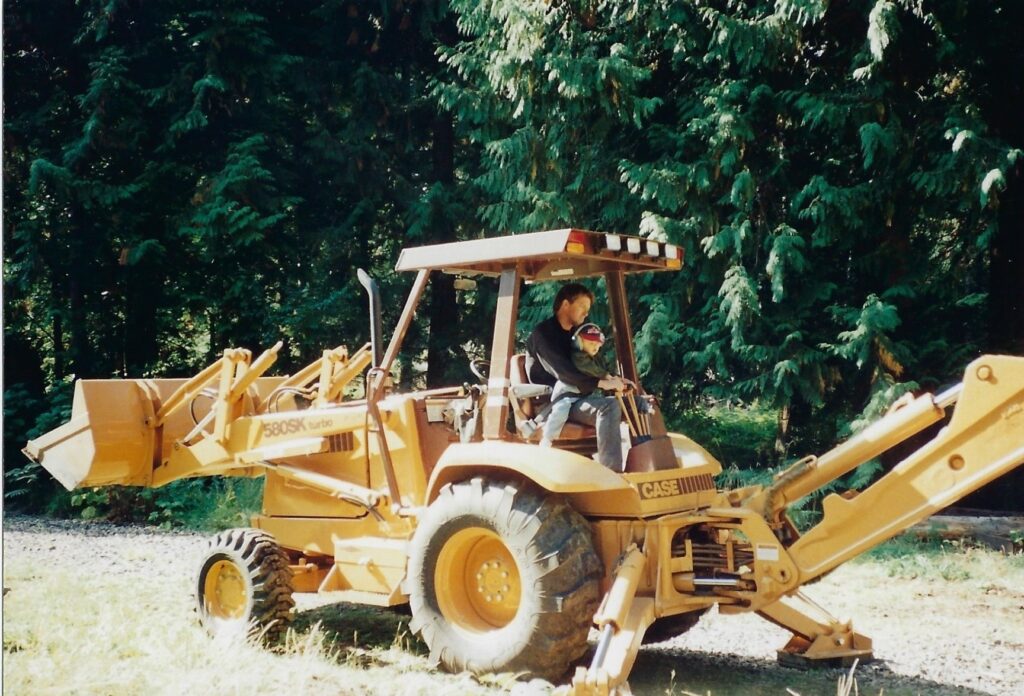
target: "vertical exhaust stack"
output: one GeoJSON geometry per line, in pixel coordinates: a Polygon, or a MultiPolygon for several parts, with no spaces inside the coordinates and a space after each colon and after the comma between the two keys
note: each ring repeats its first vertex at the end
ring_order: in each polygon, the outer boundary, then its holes
{"type": "Polygon", "coordinates": [[[378,286],[371,276],[362,269],[357,269],[357,278],[368,293],[370,320],[370,338],[372,357],[372,365],[367,374],[366,383],[366,402],[368,414],[372,422],[376,437],[391,500],[392,506],[402,506],[401,497],[394,466],[387,441],[385,429],[377,403],[380,399],[385,381],[386,372],[391,365],[382,368],[383,358],[381,339],[381,306],[378,286]]]}
{"type": "Polygon", "coordinates": [[[380,367],[382,360],[381,327],[381,307],[379,290],[375,280],[361,268],[357,270],[357,278],[366,290],[368,294],[370,322],[370,339],[373,358],[371,367],[380,367]]]}

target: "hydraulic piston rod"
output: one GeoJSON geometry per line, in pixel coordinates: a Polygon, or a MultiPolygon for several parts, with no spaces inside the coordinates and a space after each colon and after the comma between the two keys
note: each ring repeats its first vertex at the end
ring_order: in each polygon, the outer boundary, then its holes
{"type": "Polygon", "coordinates": [[[930,394],[923,395],[904,405],[898,405],[885,416],[857,435],[819,457],[808,457],[800,461],[781,474],[765,494],[765,515],[774,515],[796,501],[889,449],[940,420],[944,415],[944,407],[955,403],[960,390],[959,386],[945,392],[937,399],[930,394]]]}

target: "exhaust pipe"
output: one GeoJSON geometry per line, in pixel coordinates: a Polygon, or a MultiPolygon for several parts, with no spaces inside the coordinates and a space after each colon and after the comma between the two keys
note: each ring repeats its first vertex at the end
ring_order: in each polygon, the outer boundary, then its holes
{"type": "Polygon", "coordinates": [[[373,358],[372,367],[380,367],[382,360],[381,329],[381,306],[379,289],[374,279],[360,267],[357,271],[357,278],[366,290],[368,294],[370,321],[370,341],[373,358]]]}

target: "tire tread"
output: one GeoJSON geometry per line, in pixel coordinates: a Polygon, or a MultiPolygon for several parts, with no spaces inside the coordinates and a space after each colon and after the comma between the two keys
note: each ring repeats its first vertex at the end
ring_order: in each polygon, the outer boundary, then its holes
{"type": "Polygon", "coordinates": [[[200,569],[197,586],[197,610],[203,623],[212,631],[217,630],[224,621],[214,621],[207,613],[204,605],[203,592],[206,571],[213,557],[223,557],[232,561],[247,576],[251,593],[247,615],[240,620],[248,624],[248,634],[257,636],[265,644],[274,644],[283,636],[293,616],[295,603],[293,597],[292,575],[287,554],[277,543],[273,536],[262,530],[250,528],[237,528],[224,531],[214,536],[208,543],[205,557],[200,569]]]}
{"type": "Polygon", "coordinates": [[[586,651],[591,621],[599,601],[599,583],[603,568],[593,548],[590,525],[562,498],[544,495],[528,486],[477,478],[444,486],[422,520],[411,543],[409,574],[403,590],[409,595],[413,618],[409,628],[421,634],[430,649],[430,658],[452,671],[491,672],[507,671],[553,680],[563,675],[571,664],[586,651]],[[513,621],[515,628],[510,634],[505,628],[501,647],[486,639],[471,642],[460,639],[441,613],[432,594],[433,553],[436,557],[441,529],[464,518],[470,526],[492,525],[502,538],[523,551],[531,568],[521,576],[523,593],[536,592],[540,598],[535,614],[526,617],[523,608],[513,621]]]}

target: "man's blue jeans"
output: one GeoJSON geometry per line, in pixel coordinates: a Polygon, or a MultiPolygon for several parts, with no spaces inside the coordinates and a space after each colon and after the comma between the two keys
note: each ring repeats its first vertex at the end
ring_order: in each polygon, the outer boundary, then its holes
{"type": "Polygon", "coordinates": [[[583,398],[579,398],[573,404],[569,414],[569,420],[596,428],[598,449],[597,460],[604,466],[618,473],[623,470],[622,451],[622,441],[620,427],[622,416],[618,400],[613,396],[605,396],[595,393],[583,398]]]}

